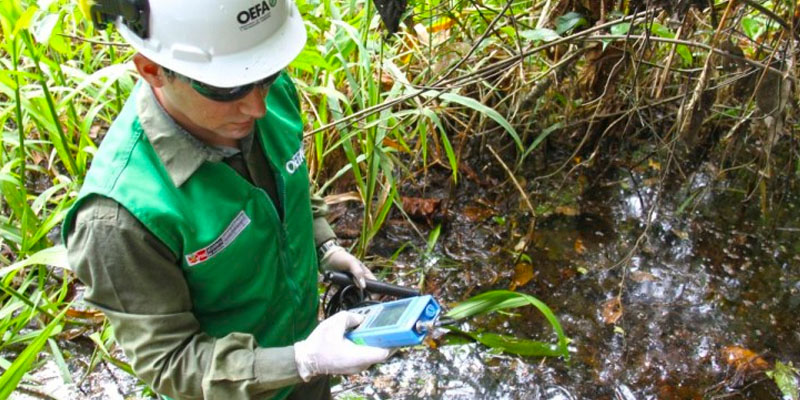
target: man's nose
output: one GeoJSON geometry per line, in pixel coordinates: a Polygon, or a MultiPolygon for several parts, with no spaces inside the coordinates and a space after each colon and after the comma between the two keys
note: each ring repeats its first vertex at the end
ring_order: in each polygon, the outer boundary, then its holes
{"type": "Polygon", "coordinates": [[[265,115],[266,111],[265,99],[269,89],[263,90],[259,88],[255,88],[239,101],[239,109],[241,113],[257,119],[262,117],[265,115]]]}

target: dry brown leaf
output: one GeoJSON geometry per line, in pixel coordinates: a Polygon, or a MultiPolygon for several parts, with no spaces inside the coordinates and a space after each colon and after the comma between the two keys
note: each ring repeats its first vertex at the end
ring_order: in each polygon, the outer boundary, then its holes
{"type": "Polygon", "coordinates": [[[526,235],[521,238],[514,247],[514,251],[519,253],[526,249],[526,248],[528,244],[528,240],[529,236],[526,235]]]}
{"type": "Polygon", "coordinates": [[[660,182],[660,178],[658,177],[651,177],[653,178],[648,178],[643,180],[643,185],[645,186],[652,187],[657,186],[660,182]]]}
{"type": "Polygon", "coordinates": [[[533,276],[533,267],[530,263],[521,262],[516,265],[514,278],[511,283],[509,289],[513,291],[517,288],[523,286],[532,280],[533,276]]]}
{"type": "Polygon", "coordinates": [[[466,206],[464,209],[463,214],[468,220],[475,222],[480,222],[487,219],[493,215],[494,215],[494,211],[490,209],[484,207],[476,206],[466,206]]]}
{"type": "Polygon", "coordinates": [[[575,252],[580,255],[584,253],[586,250],[586,248],[580,238],[577,238],[574,243],[573,247],[575,252]]]}
{"type": "Polygon", "coordinates": [[[444,17],[438,22],[432,25],[429,31],[433,33],[448,30],[456,24],[456,20],[448,17],[444,17]]]}
{"type": "Polygon", "coordinates": [[[554,209],[556,214],[559,214],[567,216],[576,216],[580,214],[580,212],[578,208],[573,206],[559,206],[554,209]]]}
{"type": "Polygon", "coordinates": [[[395,376],[388,374],[389,375],[384,375],[376,377],[370,381],[371,386],[379,390],[390,390],[395,384],[395,376]]]}
{"type": "Polygon", "coordinates": [[[74,340],[79,337],[83,335],[87,332],[92,329],[89,325],[78,328],[68,329],[63,331],[57,335],[58,340],[70,341],[74,340]]]}
{"type": "Polygon", "coordinates": [[[654,275],[647,272],[639,271],[633,271],[631,274],[631,279],[636,282],[644,282],[654,281],[657,279],[654,275]]]}
{"type": "Polygon", "coordinates": [[[436,341],[431,335],[427,335],[423,341],[423,343],[429,347],[429,348],[434,349],[434,350],[438,348],[438,345],[436,341]]]}
{"type": "Polygon", "coordinates": [[[614,297],[604,302],[602,306],[602,313],[603,319],[606,324],[615,324],[621,317],[623,313],[623,308],[619,297],[614,297]]]}
{"type": "Polygon", "coordinates": [[[430,218],[437,209],[442,199],[431,198],[401,197],[403,209],[411,218],[430,218]]]}
{"type": "Polygon", "coordinates": [[[98,138],[100,134],[101,125],[95,124],[89,130],[89,137],[94,140],[98,138]]]}
{"type": "Polygon", "coordinates": [[[33,162],[33,164],[38,165],[43,161],[47,159],[46,155],[43,154],[37,151],[30,151],[30,156],[33,162]]]}
{"type": "Polygon", "coordinates": [[[768,369],[771,365],[753,351],[737,346],[729,346],[722,349],[722,355],[727,364],[735,367],[738,371],[749,372],[768,369]]]}
{"type": "Polygon", "coordinates": [[[687,232],[679,230],[675,228],[672,228],[671,231],[674,234],[680,239],[683,240],[687,240],[689,239],[689,235],[687,232]]]}
{"type": "Polygon", "coordinates": [[[587,177],[585,177],[587,176],[582,174],[578,176],[577,181],[578,184],[582,191],[586,186],[587,186],[589,182],[587,177]]]}
{"type": "Polygon", "coordinates": [[[95,323],[101,323],[104,319],[104,314],[97,310],[87,309],[89,310],[78,310],[73,308],[69,308],[65,313],[66,316],[70,318],[90,320],[95,323]]]}
{"type": "Polygon", "coordinates": [[[408,152],[406,148],[404,147],[398,142],[390,138],[384,138],[382,142],[384,146],[390,147],[398,151],[399,152],[407,153],[408,152]]]}
{"type": "Polygon", "coordinates": [[[326,204],[331,205],[349,201],[361,201],[361,197],[358,192],[352,191],[354,192],[348,192],[325,196],[324,200],[326,204]]]}

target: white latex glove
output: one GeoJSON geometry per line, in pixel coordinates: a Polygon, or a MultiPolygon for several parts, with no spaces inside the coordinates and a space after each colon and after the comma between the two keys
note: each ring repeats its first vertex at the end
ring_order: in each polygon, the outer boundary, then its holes
{"type": "Polygon", "coordinates": [[[354,343],[344,337],[346,331],[359,325],[366,318],[362,315],[344,311],[342,311],[321,322],[314,330],[307,339],[294,344],[295,358],[298,371],[302,379],[307,382],[317,375],[345,375],[354,374],[363,370],[376,363],[384,361],[392,354],[389,349],[360,345],[354,343]]]}
{"type": "Polygon", "coordinates": [[[368,268],[363,263],[341,246],[334,245],[325,253],[320,261],[320,265],[323,270],[347,272],[351,274],[356,285],[361,289],[365,288],[365,279],[377,280],[376,278],[368,268]]]}

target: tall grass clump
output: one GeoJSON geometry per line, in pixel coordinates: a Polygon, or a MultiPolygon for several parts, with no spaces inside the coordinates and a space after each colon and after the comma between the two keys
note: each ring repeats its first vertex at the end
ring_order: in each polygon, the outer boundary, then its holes
{"type": "Polygon", "coordinates": [[[59,335],[66,327],[102,330],[103,324],[92,326],[79,318],[71,303],[76,291],[74,278],[68,270],[63,247],[56,245],[59,227],[79,188],[104,129],[117,114],[133,83],[129,67],[122,63],[132,54],[127,47],[101,44],[113,40],[104,32],[96,32],[87,24],[74,3],[67,1],[40,1],[4,0],[0,5],[0,24],[2,28],[2,46],[0,50],[0,124],[2,131],[0,138],[0,274],[0,365],[2,369],[0,398],[5,398],[20,384],[27,388],[27,372],[41,365],[40,351],[47,351],[63,371],[67,370],[58,342],[59,335]]]}

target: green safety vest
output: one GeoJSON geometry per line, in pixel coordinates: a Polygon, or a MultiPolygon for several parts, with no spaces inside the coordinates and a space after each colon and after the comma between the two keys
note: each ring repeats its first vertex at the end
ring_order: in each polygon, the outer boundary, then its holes
{"type": "MultiPolygon", "coordinates": [[[[271,166],[285,217],[281,216],[265,191],[253,185],[223,162],[205,162],[181,187],[176,187],[143,131],[136,112],[136,88],[106,135],[93,161],[77,200],[66,216],[62,230],[65,244],[77,211],[85,200],[96,195],[108,197],[121,204],[177,256],[192,297],[193,311],[205,332],[214,337],[222,337],[233,332],[251,333],[261,347],[288,346],[307,337],[315,326],[318,305],[317,282],[317,260],[313,232],[308,173],[302,143],[302,124],[296,90],[285,72],[271,87],[267,99],[267,114],[256,122],[256,132],[271,166]]],[[[273,398],[280,399],[287,396],[292,387],[287,387],[273,398]]]]}

